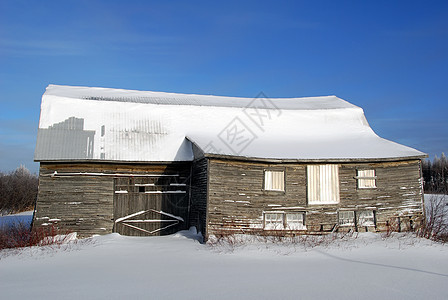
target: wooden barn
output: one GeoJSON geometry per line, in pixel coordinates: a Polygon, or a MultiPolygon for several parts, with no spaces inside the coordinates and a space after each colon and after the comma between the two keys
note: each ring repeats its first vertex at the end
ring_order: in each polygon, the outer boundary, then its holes
{"type": "Polygon", "coordinates": [[[413,230],[422,223],[424,212],[420,161],[427,155],[414,149],[381,138],[370,128],[362,109],[335,96],[269,99],[262,94],[253,99],[98,88],[49,85],[42,98],[41,113],[34,159],[40,163],[39,190],[33,226],[55,226],[64,230],[76,231],[81,237],[116,232],[121,234],[142,236],[168,234],[194,226],[206,236],[233,232],[244,233],[300,234],[355,230],[360,231],[413,230]]]}

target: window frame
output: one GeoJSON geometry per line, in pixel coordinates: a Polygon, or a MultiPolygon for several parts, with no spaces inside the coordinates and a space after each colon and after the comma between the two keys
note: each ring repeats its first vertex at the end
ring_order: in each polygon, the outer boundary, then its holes
{"type": "Polygon", "coordinates": [[[284,168],[282,169],[269,169],[269,168],[263,170],[263,183],[262,190],[268,192],[286,193],[286,172],[284,168]],[[281,173],[283,174],[282,188],[284,189],[268,189],[266,186],[267,182],[267,178],[266,177],[268,172],[272,172],[281,173]]]}
{"type": "Polygon", "coordinates": [[[264,211],[263,214],[263,229],[266,230],[306,230],[306,212],[288,212],[280,211],[282,212],[276,211],[264,211]],[[300,221],[296,223],[300,224],[297,226],[292,226],[288,221],[288,216],[293,215],[299,215],[302,217],[297,219],[300,221]],[[272,222],[273,218],[268,218],[269,215],[276,215],[276,221],[272,222]]]}
{"type": "MultiPolygon", "coordinates": [[[[285,216],[286,215],[282,212],[274,212],[270,211],[268,212],[264,212],[263,215],[263,229],[266,230],[284,230],[285,216]],[[267,216],[270,215],[274,215],[281,216],[281,222],[273,222],[269,221],[268,223],[268,219],[267,216]],[[274,226],[269,226],[269,225],[273,225],[274,226]]],[[[269,220],[272,220],[270,217],[269,220]]],[[[277,217],[276,220],[278,220],[277,217]]]]}
{"type": "Polygon", "coordinates": [[[376,189],[377,187],[377,180],[376,169],[372,168],[364,168],[360,169],[357,169],[355,178],[357,181],[357,189],[363,190],[368,189],[376,189]],[[371,171],[373,172],[373,176],[365,176],[365,174],[360,174],[360,172],[365,172],[367,171],[371,171]],[[366,182],[373,180],[373,186],[366,184],[366,182]],[[361,183],[365,183],[364,184],[361,185],[361,183]]]}
{"type": "Polygon", "coordinates": [[[374,210],[359,210],[361,211],[357,211],[356,217],[357,225],[362,227],[375,226],[376,224],[376,215],[374,210]],[[369,215],[369,218],[362,217],[363,212],[364,213],[368,213],[371,214],[371,218],[369,215]],[[372,221],[371,222],[371,223],[368,222],[372,221]]]}
{"type": "Polygon", "coordinates": [[[355,226],[356,224],[356,214],[354,210],[339,210],[338,213],[338,225],[341,226],[355,226]],[[341,214],[345,214],[346,213],[350,213],[352,214],[352,218],[347,217],[341,218],[341,214]],[[341,220],[349,220],[351,219],[353,221],[351,222],[341,222],[341,220]]]}
{"type": "Polygon", "coordinates": [[[306,214],[303,212],[286,212],[284,218],[285,225],[284,225],[287,230],[306,230],[306,222],[305,224],[306,214]],[[301,218],[301,221],[302,222],[297,222],[298,226],[297,227],[293,226],[288,221],[288,216],[297,215],[302,217],[297,219],[300,221],[301,218]]]}

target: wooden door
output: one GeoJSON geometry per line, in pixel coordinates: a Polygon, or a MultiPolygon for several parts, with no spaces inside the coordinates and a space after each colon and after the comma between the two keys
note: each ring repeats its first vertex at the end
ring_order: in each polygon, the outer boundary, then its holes
{"type": "Polygon", "coordinates": [[[114,178],[114,231],[123,235],[138,236],[145,236],[170,234],[181,230],[186,229],[187,223],[189,199],[189,177],[181,174],[148,174],[146,175],[114,178]]]}

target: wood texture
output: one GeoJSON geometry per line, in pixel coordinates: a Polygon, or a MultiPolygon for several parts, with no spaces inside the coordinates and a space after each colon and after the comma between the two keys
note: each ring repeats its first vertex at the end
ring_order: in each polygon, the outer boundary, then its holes
{"type": "Polygon", "coordinates": [[[218,234],[224,231],[253,232],[263,230],[263,213],[272,211],[285,212],[305,212],[306,233],[326,232],[334,230],[342,231],[347,230],[370,231],[387,230],[395,226],[399,230],[411,230],[421,222],[423,213],[422,203],[422,195],[419,160],[378,163],[350,163],[338,164],[339,176],[340,202],[336,204],[310,205],[307,200],[307,191],[306,164],[267,164],[251,162],[210,159],[209,166],[208,203],[208,234],[218,234]],[[375,211],[376,227],[354,227],[338,225],[338,210],[352,210],[356,212],[367,210],[375,211]],[[265,169],[280,168],[284,168],[286,180],[285,192],[263,191],[263,173],[265,169]],[[377,189],[357,189],[357,168],[372,168],[376,170],[377,180],[377,189]]]}
{"type": "Polygon", "coordinates": [[[34,226],[55,226],[63,230],[77,231],[81,237],[116,232],[127,235],[151,235],[168,234],[194,225],[205,235],[232,232],[248,233],[263,230],[263,214],[267,212],[303,213],[306,229],[294,231],[290,234],[355,230],[363,231],[414,230],[423,220],[423,201],[419,160],[362,163],[358,162],[336,163],[338,167],[340,201],[336,204],[309,204],[307,198],[307,163],[271,163],[211,158],[203,157],[191,163],[164,164],[50,163],[41,163],[38,200],[34,226]],[[342,210],[354,211],[357,215],[362,211],[374,211],[375,226],[358,226],[359,222],[353,226],[339,226],[338,213],[342,210]],[[285,191],[267,191],[263,189],[264,170],[280,170],[285,172],[285,191]],[[357,169],[375,169],[376,189],[357,189],[357,169]],[[145,213],[128,219],[128,225],[114,221],[145,210],[145,213]],[[87,173],[96,175],[60,176],[64,173],[87,173]],[[171,215],[179,217],[184,221],[177,222],[171,215]],[[168,228],[162,230],[167,224],[174,224],[168,228]],[[140,220],[147,221],[138,224],[140,220]],[[134,225],[142,230],[133,228],[134,225]]]}
{"type": "MultiPolygon", "coordinates": [[[[119,225],[114,228],[115,220],[138,210],[152,209],[179,216],[184,220],[166,230],[156,231],[154,235],[166,234],[187,228],[188,220],[188,207],[190,179],[190,163],[185,163],[164,165],[104,164],[53,164],[41,163],[39,181],[39,187],[34,226],[54,226],[62,231],[76,231],[82,237],[113,232],[113,231],[128,235],[148,235],[119,225]],[[151,181],[152,185],[145,187],[146,191],[182,191],[186,193],[140,193],[138,184],[147,182],[151,181]],[[100,173],[111,176],[58,176],[64,173],[100,173]],[[117,173],[130,175],[117,177],[112,175],[117,173]],[[126,189],[127,194],[114,192],[126,189]],[[156,176],[160,174],[165,175],[177,174],[178,176],[156,176]],[[151,177],[140,177],[134,175],[151,175],[151,177]],[[56,176],[51,176],[56,171],[56,176]]],[[[143,217],[165,220],[173,218],[153,212],[143,217]]],[[[144,224],[143,228],[153,231],[166,225],[162,223],[144,224]]]]}
{"type": "Polygon", "coordinates": [[[208,159],[204,158],[193,162],[192,171],[191,201],[190,214],[190,226],[195,226],[198,231],[206,235],[207,229],[206,225],[207,223],[207,210],[208,188],[208,159]]]}

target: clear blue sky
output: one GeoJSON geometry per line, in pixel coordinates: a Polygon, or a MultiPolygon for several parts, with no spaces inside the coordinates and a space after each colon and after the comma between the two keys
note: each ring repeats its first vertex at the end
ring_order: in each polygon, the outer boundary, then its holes
{"type": "Polygon", "coordinates": [[[39,166],[32,162],[39,117],[41,96],[48,84],[95,86],[158,91],[252,97],[262,91],[269,97],[291,97],[335,95],[364,108],[369,123],[380,136],[424,151],[432,157],[448,150],[448,1],[223,1],[219,3],[212,1],[10,1],[0,0],[0,171],[10,171],[23,164],[35,173],[39,166]]]}

